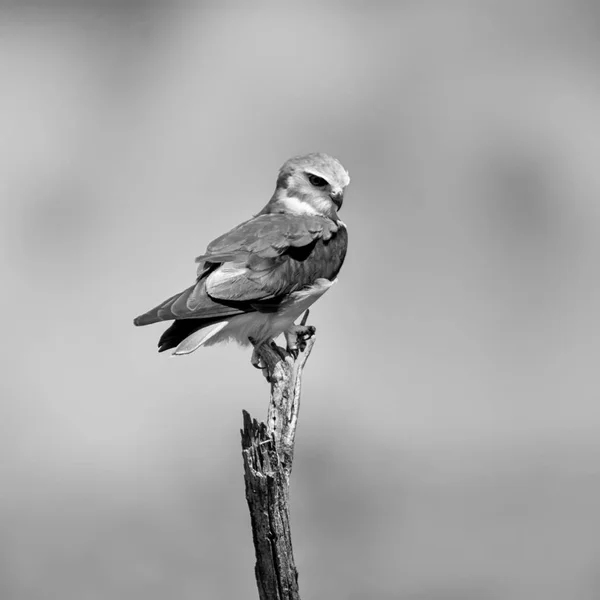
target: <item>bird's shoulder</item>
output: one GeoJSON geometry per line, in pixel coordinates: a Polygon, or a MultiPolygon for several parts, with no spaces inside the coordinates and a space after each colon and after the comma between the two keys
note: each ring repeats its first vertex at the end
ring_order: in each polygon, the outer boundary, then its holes
{"type": "Polygon", "coordinates": [[[261,213],[242,223],[210,242],[205,253],[196,258],[196,262],[203,262],[208,260],[212,262],[222,262],[246,255],[257,254],[264,257],[275,257],[280,255],[287,249],[291,247],[302,247],[310,244],[317,239],[321,239],[326,242],[337,233],[340,228],[346,226],[340,221],[336,221],[320,215],[281,213],[261,213]]]}

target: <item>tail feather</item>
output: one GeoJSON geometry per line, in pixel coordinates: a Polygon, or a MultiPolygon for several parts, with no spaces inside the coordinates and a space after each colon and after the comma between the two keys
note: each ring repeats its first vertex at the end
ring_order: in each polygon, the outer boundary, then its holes
{"type": "Polygon", "coordinates": [[[168,319],[170,317],[165,316],[165,308],[166,310],[182,295],[181,293],[175,295],[149,311],[139,316],[134,319],[134,325],[139,326],[147,325],[168,319]]]}
{"type": "Polygon", "coordinates": [[[219,323],[222,320],[218,318],[208,319],[191,319],[175,320],[168,329],[163,332],[158,343],[159,353],[176,347],[193,334],[199,331],[219,323]]]}
{"type": "Polygon", "coordinates": [[[142,326],[166,320],[183,319],[211,319],[220,318],[241,313],[241,309],[216,302],[210,298],[206,292],[204,281],[200,281],[182,292],[173,296],[147,312],[135,318],[133,323],[137,326],[142,326]]]}
{"type": "Polygon", "coordinates": [[[149,311],[135,318],[134,325],[141,326],[168,320],[175,321],[163,333],[158,343],[159,353],[176,347],[175,355],[189,354],[205,343],[225,327],[232,316],[255,310],[252,305],[238,303],[234,306],[221,303],[214,300],[206,293],[205,280],[200,278],[195,284],[182,292],[171,297],[149,311]]]}
{"type": "Polygon", "coordinates": [[[180,343],[178,345],[173,354],[173,356],[178,355],[186,355],[192,353],[207,342],[224,328],[228,325],[228,321],[223,321],[201,328],[186,338],[180,343]]]}

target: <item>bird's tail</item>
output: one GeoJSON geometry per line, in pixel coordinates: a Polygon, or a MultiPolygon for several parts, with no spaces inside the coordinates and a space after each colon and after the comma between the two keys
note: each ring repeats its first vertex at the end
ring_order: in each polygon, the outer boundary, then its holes
{"type": "Polygon", "coordinates": [[[228,324],[227,320],[205,319],[200,318],[198,319],[192,319],[176,320],[172,324],[161,336],[158,344],[160,352],[175,348],[174,354],[179,355],[189,354],[204,344],[228,324]]]}
{"type": "Polygon", "coordinates": [[[196,284],[188,288],[182,292],[171,297],[152,309],[134,319],[134,324],[138,326],[146,325],[166,320],[173,320],[177,319],[210,321],[209,325],[230,316],[241,313],[242,309],[219,303],[210,298],[206,292],[205,281],[200,279],[196,284]]]}
{"type": "Polygon", "coordinates": [[[171,297],[152,309],[134,319],[134,325],[141,326],[167,320],[174,320],[170,327],[162,334],[158,344],[160,352],[175,348],[174,354],[179,355],[188,354],[205,344],[225,327],[233,316],[241,314],[246,311],[246,307],[226,305],[213,300],[207,293],[204,279],[199,279],[195,284],[182,292],[171,297]]]}
{"type": "Polygon", "coordinates": [[[220,321],[220,322],[205,326],[193,333],[178,344],[173,354],[177,356],[190,354],[199,348],[199,347],[204,345],[229,324],[229,321],[220,321]]]}
{"type": "Polygon", "coordinates": [[[133,322],[135,326],[143,326],[161,321],[175,318],[171,309],[171,308],[180,297],[189,292],[193,288],[189,288],[183,292],[173,296],[154,308],[135,318],[133,322]]]}

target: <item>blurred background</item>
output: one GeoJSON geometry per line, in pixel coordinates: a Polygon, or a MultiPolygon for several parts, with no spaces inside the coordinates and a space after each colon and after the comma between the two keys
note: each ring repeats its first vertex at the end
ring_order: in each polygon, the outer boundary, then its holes
{"type": "Polygon", "coordinates": [[[338,283],[311,311],[319,337],[305,373],[292,488],[292,526],[302,597],[359,600],[597,600],[600,596],[600,412],[599,399],[600,302],[600,4],[588,0],[406,1],[394,3],[230,4],[151,2],[7,3],[0,6],[0,267],[3,292],[0,398],[0,597],[4,600],[257,599],[253,573],[254,557],[243,483],[239,435],[242,408],[263,419],[269,387],[249,362],[249,351],[230,346],[210,348],[176,360],[155,352],[162,326],[134,329],[131,319],[194,281],[194,258],[217,236],[260,210],[272,193],[278,168],[291,155],[322,150],[339,158],[353,177],[341,215],[350,230],[350,249],[338,283]]]}

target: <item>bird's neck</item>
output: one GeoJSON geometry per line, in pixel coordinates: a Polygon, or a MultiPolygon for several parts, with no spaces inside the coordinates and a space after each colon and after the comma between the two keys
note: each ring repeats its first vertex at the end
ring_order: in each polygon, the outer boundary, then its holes
{"type": "Polygon", "coordinates": [[[324,203],[314,202],[312,198],[308,198],[305,194],[288,189],[277,189],[271,199],[259,214],[270,214],[279,213],[308,216],[320,216],[337,222],[338,218],[335,209],[329,206],[324,203]]]}

